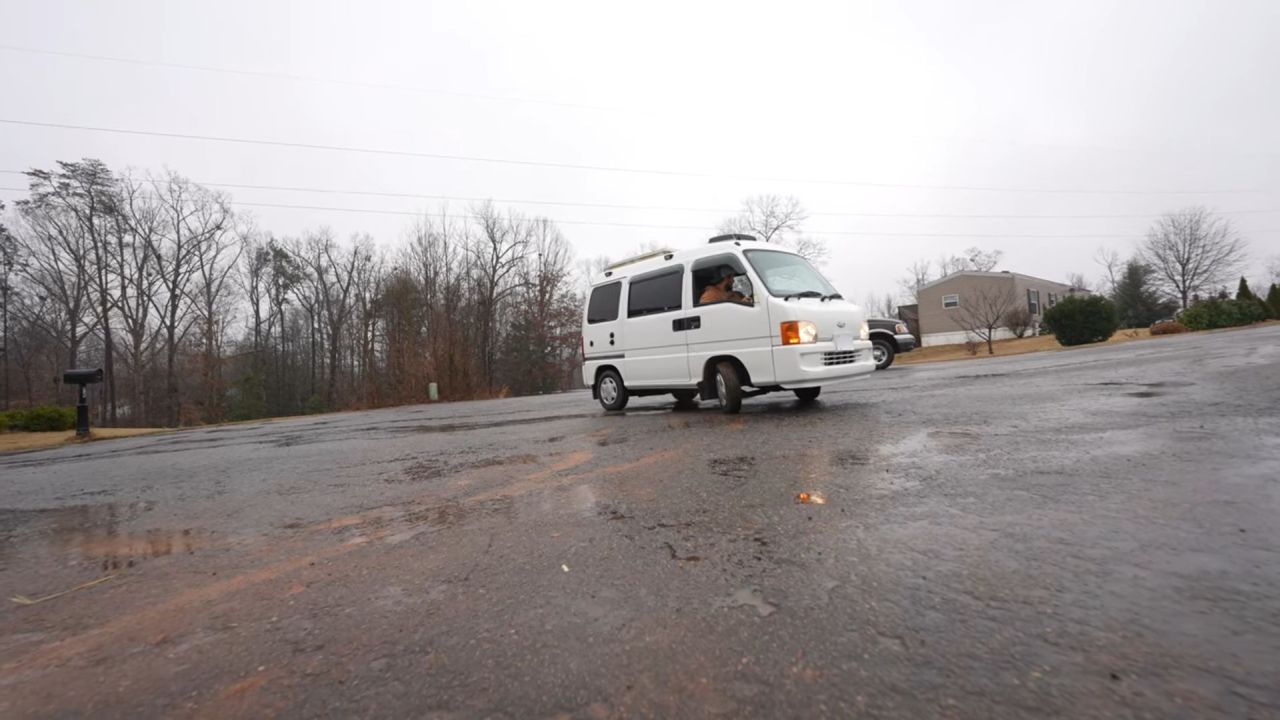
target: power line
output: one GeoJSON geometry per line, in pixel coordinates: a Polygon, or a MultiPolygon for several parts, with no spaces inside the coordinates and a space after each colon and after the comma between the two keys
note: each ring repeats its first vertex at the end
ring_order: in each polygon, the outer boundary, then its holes
{"type": "MultiPolygon", "coordinates": [[[[801,234],[837,237],[943,237],[966,238],[1053,239],[1110,239],[1135,237],[1134,233],[1120,234],[1039,234],[1017,233],[1013,234],[989,233],[925,233],[836,231],[810,230],[801,234]]],[[[424,217],[451,217],[479,219],[478,215],[421,212],[288,204],[232,201],[233,205],[268,208],[329,211],[424,217]]],[[[630,228],[709,231],[713,228],[708,225],[679,225],[568,220],[548,218],[555,224],[630,228]]],[[[1259,233],[1269,233],[1277,231],[1264,230],[1259,233]]]]}
{"type": "MultiPolygon", "coordinates": [[[[504,95],[465,92],[406,85],[257,70],[249,70],[184,63],[179,63],[0,44],[0,50],[11,52],[180,70],[274,79],[448,96],[487,101],[542,105],[592,111],[653,115],[648,109],[622,107],[504,95]]],[[[1006,139],[997,140],[977,138],[927,138],[931,140],[947,140],[960,143],[1043,148],[1062,150],[1119,153],[1164,154],[1157,150],[1137,148],[1120,148],[1100,146],[1034,142],[1017,142],[1006,139]]],[[[1277,157],[1277,153],[1251,153],[1243,156],[1277,157]]]]}
{"type": "MultiPolygon", "coordinates": [[[[202,186],[220,188],[281,191],[323,194],[470,202],[490,201],[501,204],[516,204],[607,209],[710,213],[728,215],[740,212],[741,209],[708,208],[544,200],[494,198],[490,197],[445,195],[382,191],[318,188],[298,186],[191,181],[202,186]]],[[[1059,220],[1082,219],[1140,219],[1153,217],[1159,213],[1049,214],[919,213],[901,213],[836,211],[813,211],[805,214],[814,217],[916,218],[923,219],[1046,219],[1059,220]]],[[[1280,209],[1248,209],[1244,210],[1214,210],[1218,215],[1240,215],[1280,213],[1280,209]]],[[[0,174],[26,175],[24,171],[0,170],[0,174]]]]}
{"type": "Polygon", "coordinates": [[[142,60],[122,57],[42,49],[9,45],[0,45],[0,50],[21,53],[109,62],[124,64],[233,75],[237,76],[275,79],[409,92],[522,104],[535,104],[569,108],[611,112],[625,112],[622,108],[511,96],[494,95],[445,90],[395,84],[329,78],[296,74],[227,68],[189,64],[142,60]]]}
{"type": "MultiPolygon", "coordinates": [[[[1010,239],[1118,239],[1135,237],[1134,233],[1108,234],[1052,234],[1008,233],[931,233],[835,231],[815,230],[803,234],[830,237],[863,238],[888,237],[928,237],[1010,239]]],[[[278,203],[263,203],[231,200],[229,204],[240,207],[336,212],[425,218],[430,217],[440,218],[479,219],[478,215],[463,213],[456,214],[433,212],[376,209],[278,203]]],[[[551,222],[559,225],[671,230],[687,230],[708,232],[713,229],[708,225],[680,225],[573,220],[546,218],[551,222]]],[[[23,188],[0,187],[4,191],[25,192],[23,188]]],[[[1279,232],[1274,230],[1262,230],[1259,234],[1279,232]]]]}
{"type": "Polygon", "coordinates": [[[763,182],[848,186],[894,189],[1001,192],[1043,194],[1116,195],[1184,195],[1247,194],[1267,192],[1263,190],[1093,190],[914,184],[837,180],[721,175],[699,172],[527,160],[321,144],[128,129],[9,119],[0,118],[0,123],[23,126],[202,141],[391,156],[397,156],[534,167],[676,177],[729,179],[763,182]]]}

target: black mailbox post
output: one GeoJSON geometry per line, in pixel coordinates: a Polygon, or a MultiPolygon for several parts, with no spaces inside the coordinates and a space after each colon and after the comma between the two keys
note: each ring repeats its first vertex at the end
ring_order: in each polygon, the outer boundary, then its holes
{"type": "Polygon", "coordinates": [[[89,433],[89,410],[86,386],[92,383],[101,383],[103,379],[103,371],[100,367],[91,369],[73,369],[65,371],[63,375],[63,383],[78,385],[78,396],[76,430],[76,437],[87,437],[89,433]]]}

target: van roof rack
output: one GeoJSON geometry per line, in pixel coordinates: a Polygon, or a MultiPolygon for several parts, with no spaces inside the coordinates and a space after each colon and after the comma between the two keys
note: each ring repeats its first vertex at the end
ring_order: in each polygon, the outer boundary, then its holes
{"type": "Polygon", "coordinates": [[[663,248],[644,253],[618,261],[606,266],[605,270],[610,271],[615,270],[621,267],[657,257],[664,256],[669,256],[673,254],[675,250],[663,248]]]}
{"type": "Polygon", "coordinates": [[[726,234],[713,237],[708,240],[708,244],[721,242],[744,241],[758,242],[758,238],[752,235],[736,233],[726,234]]]}

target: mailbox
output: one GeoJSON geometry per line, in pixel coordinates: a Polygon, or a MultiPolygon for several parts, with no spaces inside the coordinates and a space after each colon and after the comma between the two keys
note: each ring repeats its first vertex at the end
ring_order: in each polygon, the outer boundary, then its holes
{"type": "Polygon", "coordinates": [[[65,384],[73,384],[79,387],[77,408],[76,433],[77,437],[87,437],[90,431],[89,424],[89,412],[86,385],[103,382],[103,368],[81,368],[67,370],[63,374],[63,380],[65,384]]]}
{"type": "Polygon", "coordinates": [[[68,370],[63,373],[63,382],[66,384],[82,385],[100,383],[103,381],[103,368],[82,368],[68,370]]]}

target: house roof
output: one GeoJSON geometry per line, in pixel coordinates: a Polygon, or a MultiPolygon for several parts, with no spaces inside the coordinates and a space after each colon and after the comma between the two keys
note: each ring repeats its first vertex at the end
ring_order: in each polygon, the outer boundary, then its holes
{"type": "MultiPolygon", "coordinates": [[[[1019,278],[1025,281],[1032,281],[1070,288],[1068,284],[1028,275],[1006,271],[959,271],[922,285],[918,290],[922,291],[948,282],[959,278],[966,277],[1019,278]]],[[[1071,288],[1077,290],[1084,290],[1079,288],[1071,288]]]]}

